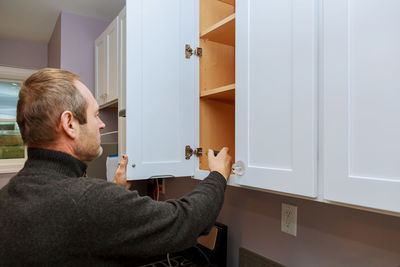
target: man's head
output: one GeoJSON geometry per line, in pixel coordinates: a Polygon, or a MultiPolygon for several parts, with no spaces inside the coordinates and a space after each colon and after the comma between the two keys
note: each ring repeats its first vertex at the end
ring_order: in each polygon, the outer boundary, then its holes
{"type": "Polygon", "coordinates": [[[98,116],[98,106],[93,96],[87,87],[79,81],[79,77],[72,73],[64,70],[47,68],[49,69],[43,69],[31,75],[23,84],[20,91],[17,107],[17,120],[24,142],[30,147],[39,147],[60,150],[70,154],[85,162],[88,162],[96,158],[101,153],[99,129],[103,129],[105,126],[98,116]]]}

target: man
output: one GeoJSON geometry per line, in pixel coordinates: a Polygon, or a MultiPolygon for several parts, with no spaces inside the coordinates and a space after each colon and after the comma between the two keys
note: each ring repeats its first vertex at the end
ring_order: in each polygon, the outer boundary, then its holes
{"type": "Polygon", "coordinates": [[[231,170],[231,158],[226,147],[216,156],[209,152],[209,166],[211,171],[208,177],[199,184],[197,188],[180,199],[157,202],[148,197],[140,197],[137,192],[127,190],[130,185],[126,180],[126,167],[128,160],[125,155],[116,174],[115,183],[109,183],[103,180],[85,178],[86,164],[101,154],[99,130],[105,127],[98,115],[98,105],[88,88],[72,73],[57,69],[44,69],[35,73],[25,81],[20,91],[17,109],[17,120],[24,142],[28,147],[28,158],[24,167],[0,192],[0,266],[58,266],[62,265],[75,266],[101,265],[112,266],[134,259],[182,250],[194,245],[198,236],[210,230],[215,221],[223,202],[224,189],[231,170]]]}

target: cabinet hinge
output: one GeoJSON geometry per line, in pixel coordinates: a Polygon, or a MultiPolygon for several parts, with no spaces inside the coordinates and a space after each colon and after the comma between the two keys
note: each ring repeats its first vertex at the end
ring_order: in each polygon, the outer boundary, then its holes
{"type": "Polygon", "coordinates": [[[200,57],[202,56],[202,48],[198,47],[193,51],[193,50],[188,43],[187,45],[186,43],[185,48],[185,56],[186,58],[190,58],[193,54],[200,57]]]}
{"type": "Polygon", "coordinates": [[[118,114],[120,118],[121,117],[126,117],[126,109],[121,109],[123,110],[120,110],[118,114]]]}
{"type": "Polygon", "coordinates": [[[203,154],[202,149],[203,148],[196,148],[194,151],[188,144],[185,148],[185,158],[186,160],[190,160],[190,159],[192,155],[197,155],[195,156],[199,157],[203,154]]]}
{"type": "Polygon", "coordinates": [[[203,56],[202,55],[202,48],[198,47],[197,47],[194,52],[195,55],[199,57],[203,56]]]}

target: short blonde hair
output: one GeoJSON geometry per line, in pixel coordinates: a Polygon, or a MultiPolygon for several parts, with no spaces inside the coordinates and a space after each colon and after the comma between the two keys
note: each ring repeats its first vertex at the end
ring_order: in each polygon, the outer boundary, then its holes
{"type": "Polygon", "coordinates": [[[46,68],[36,72],[24,81],[20,91],[17,107],[17,120],[24,143],[30,146],[47,144],[55,140],[57,136],[57,128],[60,122],[61,114],[65,111],[69,110],[80,124],[86,124],[86,113],[87,103],[85,98],[74,85],[74,81],[79,80],[79,76],[65,70],[50,68],[46,68]]]}

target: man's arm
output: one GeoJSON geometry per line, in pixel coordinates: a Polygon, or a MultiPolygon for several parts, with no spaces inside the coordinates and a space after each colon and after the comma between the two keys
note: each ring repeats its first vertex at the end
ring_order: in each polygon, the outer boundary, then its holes
{"type": "Polygon", "coordinates": [[[209,152],[209,164],[212,169],[209,176],[205,179],[191,192],[179,199],[157,202],[148,197],[140,197],[136,191],[130,191],[114,185],[100,181],[92,186],[80,201],[80,206],[86,218],[86,224],[91,254],[106,257],[145,257],[183,250],[196,244],[197,237],[203,232],[208,231],[214,223],[222,206],[226,184],[226,180],[229,176],[231,168],[231,159],[226,148],[215,157],[209,152]]]}
{"type": "MultiPolygon", "coordinates": [[[[232,163],[231,162],[231,157],[228,153],[229,149],[225,147],[218,153],[218,155],[214,157],[214,152],[210,148],[208,155],[209,167],[211,172],[216,171],[223,175],[227,181],[230,175],[232,163]]],[[[131,181],[127,181],[126,172],[128,161],[127,155],[123,155],[120,163],[117,169],[115,174],[114,183],[115,183],[127,189],[131,187],[132,183],[131,181]]]]}

